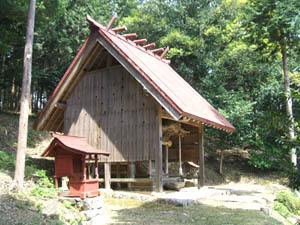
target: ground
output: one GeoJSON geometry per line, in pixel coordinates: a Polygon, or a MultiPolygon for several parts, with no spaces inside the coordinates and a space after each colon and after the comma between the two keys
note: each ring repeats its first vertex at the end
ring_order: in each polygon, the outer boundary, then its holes
{"type": "MultiPolygon", "coordinates": [[[[217,174],[218,166],[217,153],[206,154],[206,171],[207,185],[205,190],[211,193],[214,188],[217,194],[210,195],[195,204],[188,204],[184,206],[178,206],[164,203],[152,193],[143,193],[157,199],[153,201],[143,201],[135,199],[105,198],[105,219],[102,224],[217,224],[288,224],[285,220],[272,210],[270,216],[259,210],[262,205],[270,209],[272,208],[272,200],[268,201],[265,196],[274,196],[278,191],[286,189],[286,179],[276,171],[261,171],[247,165],[247,153],[238,149],[226,151],[224,162],[223,175],[217,174]]],[[[46,168],[48,175],[53,174],[53,161],[43,159],[39,156],[51,140],[49,134],[42,132],[36,132],[29,128],[29,148],[27,152],[27,165],[25,187],[23,192],[17,194],[9,191],[13,175],[13,162],[0,165],[0,225],[15,224],[78,224],[82,219],[78,210],[66,202],[61,201],[52,187],[47,189],[39,185],[47,175],[37,174],[35,170],[42,171],[46,168]]],[[[0,113],[0,151],[14,155],[16,150],[17,130],[17,115],[0,113]]],[[[169,196],[170,192],[165,192],[163,196],[169,196]]],[[[182,193],[189,196],[192,192],[182,193]]]]}

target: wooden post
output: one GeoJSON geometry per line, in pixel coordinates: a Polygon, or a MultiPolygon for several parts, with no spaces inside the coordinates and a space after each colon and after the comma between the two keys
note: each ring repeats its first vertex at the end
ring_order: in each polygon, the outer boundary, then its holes
{"type": "Polygon", "coordinates": [[[55,182],[55,187],[58,188],[58,177],[56,176],[54,176],[55,182]]]}
{"type": "MultiPolygon", "coordinates": [[[[116,176],[117,178],[121,178],[120,173],[120,162],[117,162],[116,165],[116,176]]],[[[119,182],[115,185],[117,185],[117,189],[120,189],[121,188],[121,184],[119,182]]]]}
{"type": "Polygon", "coordinates": [[[95,177],[98,181],[99,176],[98,167],[98,155],[95,155],[95,177]]]}
{"type": "Polygon", "coordinates": [[[104,162],[104,167],[105,177],[104,175],[105,183],[105,189],[111,189],[110,181],[111,177],[111,164],[110,162],[106,162],[105,164],[104,162]]]}
{"type": "MultiPolygon", "coordinates": [[[[128,167],[128,177],[131,178],[135,178],[135,163],[133,162],[129,162],[128,167]]],[[[128,188],[131,189],[132,187],[131,183],[128,183],[128,188]]]]}
{"type": "Polygon", "coordinates": [[[179,142],[178,141],[179,145],[179,175],[181,176],[183,175],[182,166],[182,150],[181,135],[181,125],[179,122],[179,130],[178,134],[179,142]]]}
{"type": "Polygon", "coordinates": [[[162,176],[162,122],[161,113],[161,109],[160,105],[158,105],[158,109],[157,120],[159,132],[158,143],[156,155],[155,165],[156,179],[156,192],[161,192],[163,191],[162,176]]]}
{"type": "Polygon", "coordinates": [[[83,178],[84,182],[86,179],[86,164],[85,157],[86,156],[82,157],[82,164],[83,178]]]}
{"type": "Polygon", "coordinates": [[[149,174],[149,178],[152,178],[153,177],[152,168],[152,160],[147,161],[149,162],[148,172],[149,174]]]}
{"type": "Polygon", "coordinates": [[[219,172],[221,175],[222,173],[223,162],[224,156],[224,151],[222,148],[220,158],[219,172]]]}
{"type": "Polygon", "coordinates": [[[205,180],[205,173],[204,156],[204,132],[203,125],[198,129],[199,145],[199,164],[198,181],[198,188],[204,186],[205,180]]]}
{"type": "Polygon", "coordinates": [[[165,173],[167,177],[168,175],[168,145],[166,145],[165,148],[165,173]]]}

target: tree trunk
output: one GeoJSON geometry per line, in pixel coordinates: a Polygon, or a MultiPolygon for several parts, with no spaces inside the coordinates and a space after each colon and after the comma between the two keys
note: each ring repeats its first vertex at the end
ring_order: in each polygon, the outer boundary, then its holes
{"type": "MultiPolygon", "coordinates": [[[[286,53],[286,49],[284,44],[281,44],[280,47],[281,47],[281,51],[283,67],[284,82],[284,86],[286,101],[286,112],[289,119],[289,130],[288,134],[291,141],[295,140],[294,120],[293,114],[292,103],[292,99],[290,87],[290,79],[288,75],[287,57],[286,53]]],[[[290,151],[291,160],[292,164],[296,166],[297,164],[297,160],[296,149],[294,148],[293,147],[290,151]]]]}
{"type": "Polygon", "coordinates": [[[28,16],[27,23],[26,42],[24,52],[24,66],[22,88],[21,101],[21,105],[19,122],[18,145],[16,160],[16,165],[13,187],[20,191],[23,187],[24,176],[25,164],[25,160],[27,144],[28,122],[28,117],[30,98],[31,77],[32,65],[32,50],[34,30],[35,6],[36,0],[30,0],[30,3],[28,16]]]}

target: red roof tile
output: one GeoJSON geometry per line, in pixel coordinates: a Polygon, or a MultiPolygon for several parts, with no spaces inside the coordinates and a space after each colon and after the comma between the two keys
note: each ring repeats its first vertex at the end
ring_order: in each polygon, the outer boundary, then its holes
{"type": "Polygon", "coordinates": [[[53,156],[51,153],[52,151],[57,145],[68,151],[70,151],[79,154],[85,155],[92,154],[105,155],[109,156],[109,153],[107,152],[102,151],[93,147],[87,143],[87,139],[85,137],[69,136],[63,135],[53,134],[51,135],[55,138],[54,139],[49,146],[42,155],[42,156],[46,157],[49,156],[53,156]]]}

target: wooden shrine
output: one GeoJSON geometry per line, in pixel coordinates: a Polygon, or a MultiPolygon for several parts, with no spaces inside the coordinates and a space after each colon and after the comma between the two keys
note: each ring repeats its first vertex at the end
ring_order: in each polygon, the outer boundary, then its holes
{"type": "MultiPolygon", "coordinates": [[[[179,162],[178,172],[181,177],[183,173],[182,163],[191,162],[198,165],[199,169],[198,185],[203,186],[205,181],[204,150],[204,126],[213,127],[231,133],[236,129],[227,120],[178,74],[170,67],[170,61],[164,58],[169,48],[161,48],[153,49],[154,43],[146,44],[147,39],[137,39],[137,33],[125,34],[126,27],[112,28],[116,17],[115,15],[106,27],[87,16],[91,32],[87,39],[59,83],[40,114],[34,125],[34,129],[65,133],[65,135],[85,137],[88,144],[97,149],[110,153],[108,157],[99,156],[98,161],[102,167],[104,163],[104,177],[99,180],[105,183],[105,188],[110,188],[111,182],[122,183],[129,183],[142,182],[154,182],[156,191],[163,191],[163,177],[168,176],[168,168],[169,162],[179,162]],[[147,164],[147,170],[144,174],[137,167],[138,162],[147,164]],[[124,173],[123,167],[127,167],[128,171],[124,173]]],[[[89,160],[82,155],[91,155],[82,151],[80,165],[89,160]]],[[[74,172],[69,168],[65,168],[70,171],[74,172]]],[[[81,169],[79,173],[83,173],[81,169]]]]}
{"type": "Polygon", "coordinates": [[[98,196],[100,194],[99,190],[99,181],[98,179],[99,175],[98,164],[99,156],[108,156],[109,153],[100,151],[94,148],[87,143],[87,139],[83,137],[68,136],[52,134],[54,139],[46,150],[42,155],[44,157],[55,157],[55,185],[58,189],[58,178],[65,177],[69,177],[69,191],[68,196],[78,196],[82,198],[98,196]]]}

